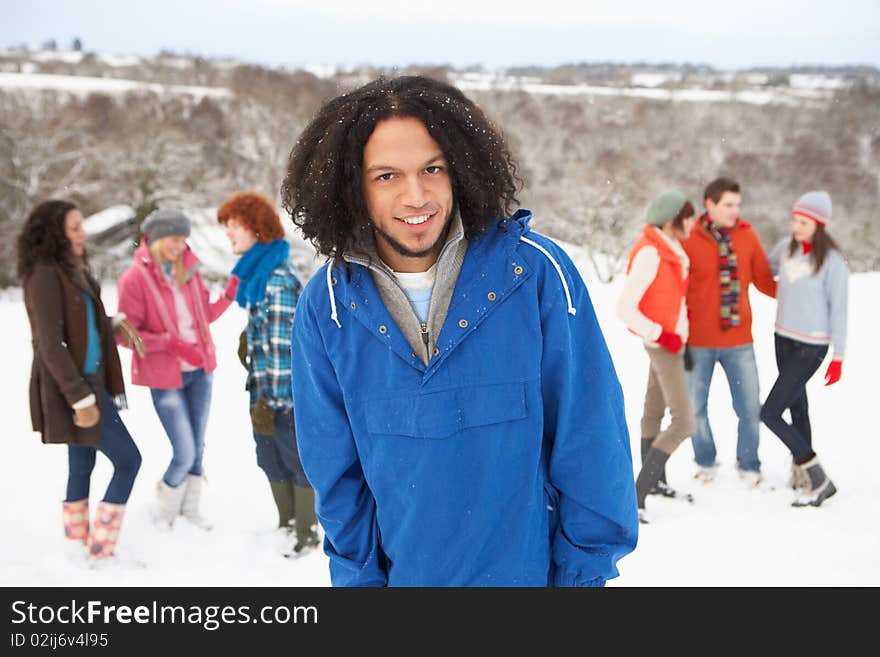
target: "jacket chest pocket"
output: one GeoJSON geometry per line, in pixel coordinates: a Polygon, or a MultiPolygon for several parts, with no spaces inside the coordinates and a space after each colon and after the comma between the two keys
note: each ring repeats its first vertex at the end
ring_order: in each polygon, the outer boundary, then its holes
{"type": "Polygon", "coordinates": [[[462,387],[433,392],[424,392],[415,396],[403,393],[398,397],[378,399],[363,403],[367,429],[372,434],[429,439],[444,439],[464,430],[518,420],[526,417],[525,387],[523,383],[498,384],[462,387]]]}

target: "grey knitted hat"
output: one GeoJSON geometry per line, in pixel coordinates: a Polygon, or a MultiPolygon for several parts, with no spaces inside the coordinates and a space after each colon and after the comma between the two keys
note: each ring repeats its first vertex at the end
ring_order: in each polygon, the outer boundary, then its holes
{"type": "Polygon", "coordinates": [[[682,209],[687,201],[687,198],[680,192],[676,190],[667,190],[662,192],[650,202],[646,210],[644,216],[644,222],[662,228],[666,223],[675,218],[682,209]]]}
{"type": "Polygon", "coordinates": [[[801,215],[811,219],[824,226],[827,227],[831,219],[832,211],[832,203],[830,195],[825,191],[820,190],[807,192],[798,199],[793,206],[792,210],[792,214],[801,215]]]}
{"type": "Polygon", "coordinates": [[[169,236],[180,236],[189,237],[191,230],[190,221],[184,213],[179,210],[171,208],[160,208],[152,212],[146,217],[141,226],[141,231],[150,240],[154,240],[169,236]]]}

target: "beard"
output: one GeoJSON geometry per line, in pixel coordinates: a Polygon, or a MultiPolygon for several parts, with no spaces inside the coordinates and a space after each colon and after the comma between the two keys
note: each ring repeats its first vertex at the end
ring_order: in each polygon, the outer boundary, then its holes
{"type": "Polygon", "coordinates": [[[443,227],[434,243],[425,249],[417,251],[410,249],[373,223],[372,227],[393,250],[398,254],[404,257],[413,258],[422,258],[430,255],[439,253],[445,243],[451,221],[455,210],[452,208],[445,219],[443,227]]]}

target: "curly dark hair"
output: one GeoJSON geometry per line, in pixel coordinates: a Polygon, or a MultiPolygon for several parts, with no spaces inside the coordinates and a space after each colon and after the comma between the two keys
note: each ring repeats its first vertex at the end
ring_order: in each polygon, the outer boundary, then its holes
{"type": "Polygon", "coordinates": [[[284,230],[279,217],[271,202],[263,194],[252,192],[236,192],[222,203],[217,212],[218,223],[225,225],[230,219],[238,219],[254,232],[259,242],[264,244],[284,237],[284,230]]]}
{"type": "MultiPolygon", "coordinates": [[[[71,202],[60,200],[49,200],[41,203],[34,208],[25,222],[17,240],[17,276],[21,282],[32,273],[35,265],[39,263],[57,263],[69,271],[73,265],[71,258],[71,244],[65,234],[65,221],[67,213],[78,208],[71,202]]],[[[88,264],[85,254],[82,259],[88,264]]]]}
{"type": "Polygon", "coordinates": [[[390,79],[381,77],[353,91],[327,101],[303,132],[292,149],[285,178],[281,188],[282,206],[319,252],[327,256],[340,257],[369,230],[371,223],[362,190],[363,150],[377,123],[384,119],[409,117],[419,119],[440,147],[449,166],[453,196],[468,237],[479,234],[496,221],[504,219],[518,202],[515,195],[521,185],[516,165],[501,133],[478,107],[459,90],[450,84],[421,76],[402,76],[390,79]]]}

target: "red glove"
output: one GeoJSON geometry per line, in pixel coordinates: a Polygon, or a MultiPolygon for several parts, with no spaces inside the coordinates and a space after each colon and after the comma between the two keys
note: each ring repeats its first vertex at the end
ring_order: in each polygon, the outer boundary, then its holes
{"type": "Polygon", "coordinates": [[[189,363],[196,368],[201,367],[204,363],[204,359],[196,343],[189,343],[182,341],[179,337],[169,335],[168,348],[171,353],[189,363]]]}
{"type": "Polygon", "coordinates": [[[842,360],[832,360],[829,365],[825,375],[825,386],[828,386],[838,382],[841,376],[842,364],[842,360]]]}
{"type": "Polygon", "coordinates": [[[229,300],[234,301],[236,297],[237,292],[240,280],[236,275],[231,275],[227,285],[224,291],[224,294],[229,300]]]}
{"type": "Polygon", "coordinates": [[[659,337],[656,342],[662,347],[674,354],[677,354],[681,349],[683,344],[681,338],[678,334],[670,332],[663,329],[659,337]]]}

